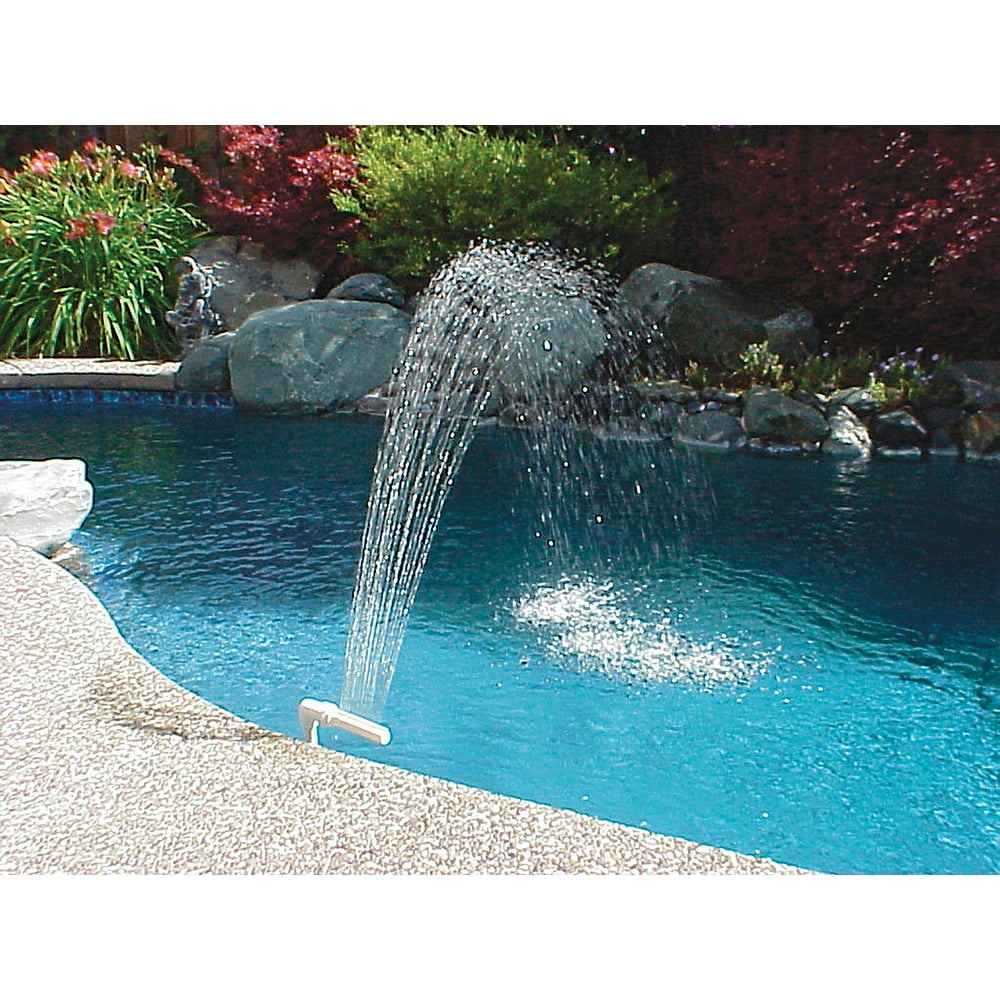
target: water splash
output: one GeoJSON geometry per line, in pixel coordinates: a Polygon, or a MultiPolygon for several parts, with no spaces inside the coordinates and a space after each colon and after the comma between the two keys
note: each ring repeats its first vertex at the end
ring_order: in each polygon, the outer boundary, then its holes
{"type": "Polygon", "coordinates": [[[637,611],[609,583],[586,578],[577,580],[564,579],[555,585],[543,585],[517,602],[513,610],[515,620],[539,633],[547,653],[572,662],[577,669],[595,672],[623,682],[682,682],[702,688],[746,683],[767,668],[767,658],[741,656],[724,640],[700,643],[685,636],[674,627],[668,610],[655,614],[637,611]]]}
{"type": "MultiPolygon", "coordinates": [[[[570,462],[564,437],[549,430],[574,416],[566,401],[597,361],[623,357],[638,328],[615,283],[602,267],[545,245],[482,242],[448,264],[433,278],[416,311],[410,338],[390,384],[390,402],[373,477],[354,596],[340,703],[350,711],[378,719],[384,707],[409,615],[448,491],[486,408],[506,406],[515,423],[541,431],[533,437],[540,464],[570,462]]],[[[544,490],[554,490],[554,476],[546,474],[544,490]]]]}

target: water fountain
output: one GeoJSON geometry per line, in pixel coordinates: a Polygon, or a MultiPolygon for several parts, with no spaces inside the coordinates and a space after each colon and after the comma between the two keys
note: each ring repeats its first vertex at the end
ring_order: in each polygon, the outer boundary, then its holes
{"type": "Polygon", "coordinates": [[[353,731],[365,736],[365,721],[382,713],[419,582],[448,491],[483,416],[502,412],[505,420],[528,430],[535,458],[528,470],[538,484],[541,510],[536,536],[554,554],[572,549],[558,515],[565,489],[590,480],[569,457],[576,423],[608,417],[587,377],[598,363],[603,366],[602,386],[614,383],[615,364],[634,347],[639,328],[608,272],[593,263],[543,244],[496,244],[484,240],[442,268],[432,280],[415,313],[411,335],[390,383],[390,403],[372,482],[353,603],[340,707],[325,702],[330,719],[347,712],[353,731]]]}

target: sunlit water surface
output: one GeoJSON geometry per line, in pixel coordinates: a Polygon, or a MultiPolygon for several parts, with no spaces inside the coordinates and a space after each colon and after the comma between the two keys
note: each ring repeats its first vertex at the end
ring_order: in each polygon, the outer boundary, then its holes
{"type": "MultiPolygon", "coordinates": [[[[664,444],[643,452],[626,445],[580,445],[624,491],[595,489],[589,509],[569,504],[565,536],[580,542],[568,561],[546,547],[522,438],[486,430],[475,440],[447,504],[417,600],[383,719],[394,735],[386,748],[324,730],[324,744],[427,774],[818,870],[843,873],[991,873],[1000,871],[1000,721],[998,696],[1000,620],[1000,467],[940,461],[898,464],[694,455],[664,444]]],[[[239,413],[67,403],[56,405],[0,404],[0,458],[83,457],[95,488],[94,510],[76,539],[86,551],[91,585],[132,645],[171,678],[212,702],[274,730],[298,736],[296,706],[303,696],[337,700],[368,487],[381,426],[358,418],[280,419],[239,413]]]]}

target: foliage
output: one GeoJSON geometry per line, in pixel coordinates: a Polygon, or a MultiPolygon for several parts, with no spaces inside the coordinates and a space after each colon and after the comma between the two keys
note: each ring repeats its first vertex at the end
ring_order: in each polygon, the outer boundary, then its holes
{"type": "Polygon", "coordinates": [[[478,238],[535,240],[572,248],[610,267],[628,267],[656,256],[667,245],[674,205],[664,190],[669,177],[650,178],[642,166],[608,157],[595,162],[574,145],[546,145],[536,139],[491,134],[486,130],[446,126],[426,128],[367,127],[352,148],[362,168],[356,194],[335,193],[332,200],[341,210],[359,215],[365,231],[352,250],[362,266],[388,275],[411,292],[421,288],[437,268],[478,238]]]}
{"type": "Polygon", "coordinates": [[[91,354],[124,358],[170,355],[177,343],[165,320],[174,260],[189,251],[200,234],[197,220],[181,205],[171,170],[158,167],[156,148],[146,147],[132,159],[92,140],[64,159],[49,150],[25,156],[17,173],[0,173],[0,355],[41,356],[91,354]]]}
{"type": "Polygon", "coordinates": [[[775,140],[761,147],[717,144],[715,164],[703,169],[693,237],[694,256],[687,266],[784,298],[793,298],[812,310],[836,351],[865,347],[884,354],[917,341],[968,356],[993,354],[1000,343],[1000,314],[995,307],[1000,290],[1000,169],[989,154],[961,163],[946,151],[945,137],[934,133],[859,126],[826,132],[822,140],[794,150],[775,140]]]}
{"type": "Polygon", "coordinates": [[[936,369],[948,364],[950,360],[935,353],[927,356],[923,347],[918,347],[911,353],[902,351],[876,364],[869,373],[866,387],[879,402],[900,405],[914,403],[929,392],[936,369]]]}
{"type": "Polygon", "coordinates": [[[751,343],[739,356],[740,370],[736,375],[752,384],[770,385],[778,388],[785,379],[785,366],[778,355],[771,350],[767,341],[760,343],[751,343]]]}
{"type": "Polygon", "coordinates": [[[341,241],[358,226],[358,219],[336,210],[330,200],[330,191],[345,192],[351,190],[358,170],[353,157],[341,151],[331,138],[355,139],[359,130],[353,126],[331,126],[324,128],[301,128],[288,135],[275,126],[222,125],[223,158],[228,162],[231,188],[223,185],[189,157],[168,149],[161,154],[173,165],[185,167],[201,186],[201,215],[216,233],[251,238],[274,256],[303,256],[324,271],[338,255],[341,241]]]}
{"type": "Polygon", "coordinates": [[[872,352],[865,350],[836,354],[825,352],[795,361],[782,362],[765,341],[748,345],[740,355],[738,368],[728,370],[715,366],[689,362],[683,373],[676,376],[698,390],[712,385],[740,392],[754,385],[767,385],[786,392],[797,389],[816,394],[827,395],[838,389],[863,386],[881,405],[903,405],[915,403],[932,390],[937,370],[950,363],[950,358],[919,348],[911,352],[902,351],[878,362],[872,352]]]}

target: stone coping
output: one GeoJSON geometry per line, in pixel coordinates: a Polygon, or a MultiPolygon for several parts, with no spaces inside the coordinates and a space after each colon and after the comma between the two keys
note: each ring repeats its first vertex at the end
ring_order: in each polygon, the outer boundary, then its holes
{"type": "Polygon", "coordinates": [[[84,389],[174,391],[176,373],[180,366],[180,361],[124,361],[94,358],[54,358],[26,359],[9,358],[0,360],[0,389],[84,389]]]}
{"type": "Polygon", "coordinates": [[[65,568],[10,540],[0,537],[0,788],[0,873],[139,874],[528,874],[532,873],[797,874],[800,869],[474,789],[310,745],[250,724],[204,701],[169,680],[129,647],[96,597],[65,568]]]}

